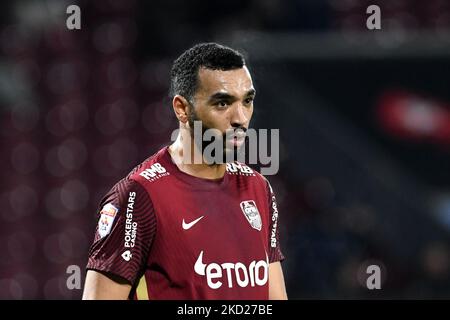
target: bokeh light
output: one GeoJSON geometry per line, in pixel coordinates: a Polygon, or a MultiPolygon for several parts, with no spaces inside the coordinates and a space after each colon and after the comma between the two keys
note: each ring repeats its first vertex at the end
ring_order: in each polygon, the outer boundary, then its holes
{"type": "Polygon", "coordinates": [[[69,180],[62,186],[60,195],[63,206],[67,209],[73,211],[78,211],[83,210],[86,206],[88,202],[89,198],[89,192],[85,183],[79,180],[75,179],[73,180],[69,180]]]}
{"type": "Polygon", "coordinates": [[[20,185],[11,190],[9,194],[9,201],[11,209],[11,219],[13,220],[27,216],[31,215],[36,212],[37,207],[39,203],[37,192],[31,187],[26,185],[20,185]]]}

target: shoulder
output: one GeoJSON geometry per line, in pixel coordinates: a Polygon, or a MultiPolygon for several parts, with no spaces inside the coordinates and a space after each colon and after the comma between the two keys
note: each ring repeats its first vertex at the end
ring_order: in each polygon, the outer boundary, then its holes
{"type": "Polygon", "coordinates": [[[260,173],[243,163],[236,161],[235,162],[227,163],[226,167],[226,171],[229,175],[238,177],[236,178],[244,181],[247,183],[255,184],[267,190],[271,189],[270,184],[266,178],[260,173]]]}
{"type": "Polygon", "coordinates": [[[131,170],[129,174],[123,179],[133,181],[133,183],[137,183],[143,186],[149,181],[152,182],[157,180],[162,177],[169,175],[168,169],[165,163],[166,159],[164,159],[166,151],[166,148],[163,148],[156,153],[152,155],[131,170]]]}

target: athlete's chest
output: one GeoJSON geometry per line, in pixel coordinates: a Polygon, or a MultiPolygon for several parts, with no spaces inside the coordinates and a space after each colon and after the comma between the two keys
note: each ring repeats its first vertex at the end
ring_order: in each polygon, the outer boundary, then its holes
{"type": "Polygon", "coordinates": [[[187,252],[191,251],[194,255],[201,251],[207,252],[221,263],[227,262],[231,259],[251,259],[252,255],[262,258],[265,254],[268,225],[268,202],[264,193],[258,188],[250,185],[242,186],[231,184],[226,188],[211,190],[203,190],[189,189],[182,185],[172,186],[164,192],[160,190],[157,197],[153,191],[152,200],[157,218],[157,236],[160,242],[165,242],[169,246],[175,242],[187,252]]]}
{"type": "MultiPolygon", "coordinates": [[[[267,284],[268,270],[268,200],[263,188],[249,184],[230,184],[226,187],[209,190],[201,190],[174,183],[164,188],[158,188],[150,191],[157,222],[157,230],[148,261],[151,270],[164,270],[164,278],[174,287],[187,288],[201,297],[224,297],[223,294],[230,294],[231,290],[245,290],[247,296],[253,296],[267,284]]],[[[152,275],[158,280],[157,272],[152,275]]]]}

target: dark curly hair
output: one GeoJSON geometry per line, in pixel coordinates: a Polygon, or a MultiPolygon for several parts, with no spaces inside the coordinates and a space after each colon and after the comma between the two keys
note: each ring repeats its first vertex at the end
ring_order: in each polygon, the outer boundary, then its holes
{"type": "Polygon", "coordinates": [[[242,54],[235,50],[225,46],[215,43],[201,43],[187,50],[174,61],[171,71],[171,82],[169,96],[171,99],[176,95],[180,95],[186,98],[193,105],[193,98],[198,87],[198,72],[201,67],[213,70],[222,70],[224,71],[242,68],[245,64],[245,60],[242,54]]]}

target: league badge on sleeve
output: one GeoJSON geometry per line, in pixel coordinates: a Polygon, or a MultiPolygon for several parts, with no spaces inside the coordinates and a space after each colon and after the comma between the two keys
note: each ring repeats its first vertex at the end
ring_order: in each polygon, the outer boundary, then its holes
{"type": "Polygon", "coordinates": [[[246,200],[248,201],[243,201],[239,204],[244,214],[251,226],[259,231],[261,230],[262,224],[260,214],[256,205],[255,201],[251,200],[246,200]]]}
{"type": "Polygon", "coordinates": [[[101,211],[101,215],[98,224],[98,232],[100,236],[100,238],[102,238],[109,234],[111,230],[115,217],[118,211],[118,210],[115,206],[110,203],[108,203],[103,207],[101,211]]]}

